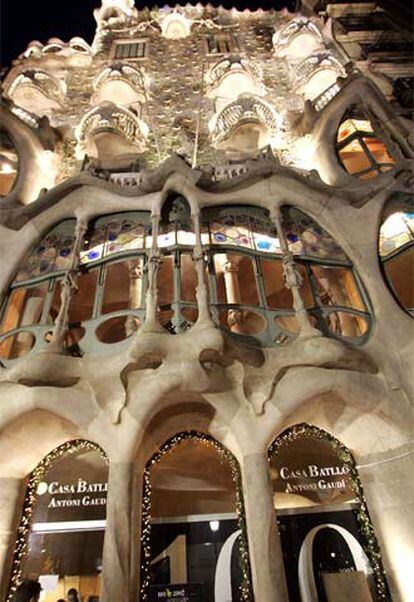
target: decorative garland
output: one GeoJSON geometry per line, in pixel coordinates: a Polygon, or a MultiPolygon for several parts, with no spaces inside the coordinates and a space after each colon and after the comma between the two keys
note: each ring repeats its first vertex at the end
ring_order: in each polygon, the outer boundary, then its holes
{"type": "Polygon", "coordinates": [[[151,482],[150,478],[152,466],[160,462],[165,455],[171,454],[178,445],[184,441],[191,440],[197,440],[202,444],[213,448],[219,455],[221,461],[226,461],[230,466],[232,478],[236,488],[236,509],[238,517],[238,525],[241,532],[239,548],[239,556],[243,579],[240,591],[243,602],[249,602],[253,601],[246,524],[240,468],[236,459],[231,452],[210,436],[196,431],[189,431],[177,434],[168,440],[152,457],[147,463],[143,475],[142,524],[141,538],[142,548],[141,577],[141,601],[147,601],[149,592],[151,551],[150,539],[151,535],[151,482]]]}
{"type": "Polygon", "coordinates": [[[13,596],[22,579],[22,562],[26,552],[30,527],[36,496],[36,490],[39,483],[44,477],[53,464],[62,458],[81,451],[83,452],[96,451],[100,453],[106,464],[108,463],[108,457],[101,447],[96,444],[86,440],[80,439],[75,439],[58,446],[43,459],[31,473],[28,480],[23,506],[22,515],[17,533],[12,566],[12,571],[9,584],[7,602],[11,602],[13,596]]]}
{"type": "Polygon", "coordinates": [[[382,561],[380,547],[373,528],[361,482],[354,458],[348,448],[337,439],[324,430],[306,423],[301,423],[290,428],[283,432],[271,445],[268,452],[268,458],[270,463],[272,456],[277,454],[281,448],[295,441],[300,437],[327,441],[336,453],[338,457],[350,470],[350,477],[351,487],[358,497],[360,504],[356,515],[361,533],[363,537],[363,548],[370,562],[371,567],[373,571],[374,581],[378,600],[390,601],[391,598],[382,561]]]}

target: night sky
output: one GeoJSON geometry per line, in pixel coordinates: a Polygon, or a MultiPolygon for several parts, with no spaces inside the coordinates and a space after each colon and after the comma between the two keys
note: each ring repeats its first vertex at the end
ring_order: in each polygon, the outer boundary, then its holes
{"type": "MultiPolygon", "coordinates": [[[[45,44],[50,37],[57,37],[66,42],[76,35],[84,38],[88,43],[92,42],[96,24],[93,15],[93,9],[100,6],[100,0],[40,0],[36,2],[29,0],[0,0],[1,12],[1,63],[2,67],[8,67],[11,61],[26,49],[29,42],[36,39],[45,44]]],[[[295,0],[214,0],[210,3],[230,8],[234,6],[239,9],[249,8],[253,10],[259,7],[266,9],[273,8],[279,10],[286,7],[293,11],[296,4],[295,0]]],[[[136,0],[135,6],[139,9],[145,6],[162,6],[166,4],[174,5],[177,1],[166,2],[149,0],[143,2],[136,0]]],[[[184,0],[183,5],[188,1],[184,0]]]]}

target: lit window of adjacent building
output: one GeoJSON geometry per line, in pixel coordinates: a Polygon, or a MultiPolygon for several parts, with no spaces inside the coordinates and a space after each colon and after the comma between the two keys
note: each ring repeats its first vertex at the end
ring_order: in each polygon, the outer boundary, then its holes
{"type": "Polygon", "coordinates": [[[405,210],[395,210],[387,211],[387,216],[381,225],[379,239],[379,253],[385,277],[393,294],[401,306],[414,317],[414,202],[411,202],[405,210]]]}
{"type": "Polygon", "coordinates": [[[205,36],[205,49],[207,54],[212,55],[223,55],[238,51],[239,49],[238,39],[229,32],[210,34],[205,36]]]}
{"type": "Polygon", "coordinates": [[[393,168],[395,162],[389,153],[385,144],[378,136],[374,129],[370,120],[362,111],[352,110],[346,114],[338,130],[337,137],[337,150],[339,158],[346,171],[362,180],[370,179],[393,168]]]}
{"type": "Polygon", "coordinates": [[[112,49],[112,57],[118,59],[140,59],[145,58],[148,54],[148,40],[134,40],[129,42],[116,41],[112,49]]]}

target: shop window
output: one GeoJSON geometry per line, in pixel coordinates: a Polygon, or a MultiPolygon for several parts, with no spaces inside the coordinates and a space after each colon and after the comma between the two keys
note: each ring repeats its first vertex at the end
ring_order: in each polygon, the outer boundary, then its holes
{"type": "Polygon", "coordinates": [[[379,253],[385,277],[393,294],[401,306],[412,315],[414,315],[414,203],[411,198],[403,202],[391,202],[386,209],[386,216],[380,228],[379,241],[379,253]]]}
{"type": "Polygon", "coordinates": [[[148,57],[148,40],[134,40],[132,41],[118,41],[114,42],[114,46],[112,50],[112,54],[113,58],[118,59],[142,59],[148,57]]]}
{"type": "Polygon", "coordinates": [[[84,440],[76,440],[64,444],[49,454],[36,468],[29,477],[19,531],[19,538],[15,545],[12,578],[10,585],[8,601],[12,600],[19,578],[38,579],[43,587],[42,599],[46,602],[55,602],[59,598],[65,599],[69,589],[75,588],[82,600],[89,600],[100,594],[100,578],[102,567],[103,542],[105,527],[108,472],[107,459],[99,447],[84,440]]]}
{"type": "Polygon", "coordinates": [[[17,177],[19,165],[19,160],[15,146],[11,138],[4,129],[0,129],[0,197],[8,195],[15,183],[17,177]]]}
{"type": "Polygon", "coordinates": [[[337,137],[337,150],[340,160],[346,171],[362,180],[366,180],[388,171],[393,168],[395,161],[389,152],[384,142],[376,133],[368,116],[361,109],[352,109],[345,116],[338,130],[337,137]]]}
{"type": "Polygon", "coordinates": [[[216,592],[225,593],[226,600],[237,602],[251,600],[250,572],[244,518],[239,512],[242,505],[242,494],[240,473],[237,461],[228,451],[208,436],[195,432],[179,433],[161,447],[148,463],[144,473],[143,504],[143,526],[141,584],[141,600],[160,599],[167,596],[167,590],[180,589],[182,599],[213,600],[216,592]]]}
{"type": "Polygon", "coordinates": [[[306,600],[310,599],[327,600],[334,599],[338,588],[354,592],[356,599],[388,599],[389,593],[379,548],[369,516],[355,462],[350,451],[336,439],[318,428],[305,424],[300,424],[288,429],[275,440],[269,451],[269,460],[274,504],[281,541],[289,598],[293,600],[306,600]]]}

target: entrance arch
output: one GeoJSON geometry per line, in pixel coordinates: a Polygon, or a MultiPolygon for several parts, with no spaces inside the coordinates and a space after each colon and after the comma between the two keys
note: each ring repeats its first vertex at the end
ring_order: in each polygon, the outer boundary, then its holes
{"type": "Polygon", "coordinates": [[[252,600],[249,558],[240,469],[237,461],[230,451],[209,435],[196,431],[185,431],[175,435],[162,445],[146,464],[143,479],[141,548],[141,602],[164,591],[183,591],[182,596],[190,594],[209,602],[247,602],[252,600]]]}
{"type": "Polygon", "coordinates": [[[65,597],[68,590],[75,587],[82,597],[99,595],[103,542],[106,520],[106,497],[108,477],[108,458],[102,448],[93,442],[82,439],[74,439],[59,446],[46,455],[28,477],[22,512],[15,545],[12,570],[8,591],[7,602],[11,602],[18,585],[24,578],[37,579],[42,583],[44,602],[53,602],[57,599],[65,597]]]}
{"type": "Polygon", "coordinates": [[[305,602],[316,602],[321,599],[327,599],[326,584],[332,578],[326,573],[336,573],[336,587],[346,588],[345,580],[351,581],[364,590],[370,589],[373,599],[389,599],[389,592],[382,563],[380,550],[370,518],[356,464],[350,450],[337,439],[325,431],[309,424],[303,423],[289,428],[276,438],[269,449],[269,459],[275,506],[290,597],[305,602]],[[315,542],[322,534],[330,540],[332,561],[324,558],[315,542]],[[361,572],[366,577],[365,581],[356,575],[355,571],[361,572]]]}

